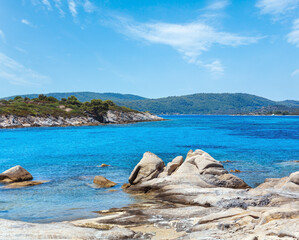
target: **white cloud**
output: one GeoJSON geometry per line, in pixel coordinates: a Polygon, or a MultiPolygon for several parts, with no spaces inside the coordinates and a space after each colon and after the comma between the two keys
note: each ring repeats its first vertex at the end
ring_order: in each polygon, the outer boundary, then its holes
{"type": "Polygon", "coordinates": [[[261,38],[257,37],[247,37],[227,32],[219,31],[213,27],[201,22],[193,22],[185,24],[181,24],[165,23],[161,22],[157,23],[143,23],[133,22],[126,19],[118,17],[117,27],[117,30],[128,36],[140,40],[144,40],[151,43],[164,44],[170,46],[182,54],[184,58],[187,62],[203,66],[213,72],[223,73],[223,67],[219,60],[207,64],[202,62],[199,57],[202,53],[209,50],[213,46],[227,46],[234,47],[251,44],[256,42],[261,38]]]}
{"type": "Polygon", "coordinates": [[[21,22],[22,23],[27,25],[31,25],[31,23],[26,19],[22,19],[21,22]]]}
{"type": "Polygon", "coordinates": [[[15,85],[34,86],[39,86],[50,81],[50,78],[46,76],[40,74],[24,66],[11,58],[2,53],[0,53],[0,81],[7,81],[11,84],[15,85]]]}
{"type": "Polygon", "coordinates": [[[261,9],[261,13],[264,14],[270,14],[277,15],[285,13],[298,7],[299,3],[299,0],[258,0],[256,6],[257,7],[261,9]]]}
{"type": "Polygon", "coordinates": [[[83,5],[83,7],[85,11],[85,12],[90,13],[94,11],[95,10],[95,6],[88,0],[86,0],[83,5]]]}
{"type": "Polygon", "coordinates": [[[299,46],[299,18],[297,19],[293,22],[293,30],[287,35],[287,39],[289,43],[296,45],[298,48],[299,46]]]}
{"type": "Polygon", "coordinates": [[[58,10],[61,16],[64,16],[65,13],[64,12],[62,9],[62,4],[61,0],[54,0],[55,4],[55,6],[58,10]]]}
{"type": "Polygon", "coordinates": [[[224,68],[222,64],[219,60],[214,60],[213,62],[206,64],[208,63],[201,65],[210,71],[215,78],[216,78],[224,74],[224,68]]]}
{"type": "Polygon", "coordinates": [[[227,0],[223,0],[221,1],[217,1],[212,3],[205,8],[205,9],[210,10],[220,10],[225,8],[231,3],[227,0]]]}
{"type": "Polygon", "coordinates": [[[295,70],[294,72],[292,72],[291,76],[294,77],[298,75],[299,75],[299,69],[295,70]]]}
{"type": "Polygon", "coordinates": [[[77,11],[76,6],[77,8],[76,2],[75,4],[74,0],[68,0],[68,6],[70,11],[74,18],[75,17],[77,16],[77,11]]]}
{"type": "Polygon", "coordinates": [[[51,11],[52,7],[49,1],[47,0],[42,0],[42,3],[46,6],[49,11],[50,9],[51,11]]]}
{"type": "Polygon", "coordinates": [[[6,43],[6,40],[5,35],[1,29],[0,32],[0,37],[3,43],[6,43]]]}

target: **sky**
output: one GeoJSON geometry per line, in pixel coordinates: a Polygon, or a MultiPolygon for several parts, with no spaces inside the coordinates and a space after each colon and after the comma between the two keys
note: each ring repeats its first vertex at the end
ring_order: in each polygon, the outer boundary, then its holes
{"type": "Polygon", "coordinates": [[[199,93],[234,93],[238,92],[254,94],[274,100],[299,99],[299,0],[167,0],[62,0],[0,0],[0,97],[33,93],[84,91],[130,93],[152,98],[199,93]]]}

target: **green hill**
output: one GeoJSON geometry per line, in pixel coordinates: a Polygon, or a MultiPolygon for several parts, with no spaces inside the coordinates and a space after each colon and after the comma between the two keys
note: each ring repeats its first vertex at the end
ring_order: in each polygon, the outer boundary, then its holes
{"type": "MultiPolygon", "coordinates": [[[[89,101],[93,99],[100,99],[104,101],[106,100],[117,101],[141,100],[146,98],[144,98],[140,96],[130,94],[110,93],[106,93],[86,92],[70,92],[66,93],[53,93],[43,94],[46,96],[50,96],[54,97],[59,100],[63,98],[67,98],[71,96],[75,96],[79,101],[84,102],[89,101]]],[[[24,95],[19,95],[24,98],[27,97],[31,99],[36,98],[40,95],[38,94],[28,94],[24,95]]],[[[4,99],[8,100],[10,99],[14,99],[16,96],[5,97],[4,99]]]]}
{"type": "Polygon", "coordinates": [[[103,115],[107,113],[108,110],[111,110],[123,112],[137,112],[137,111],[124,107],[116,105],[113,101],[109,100],[103,101],[99,99],[94,99],[90,101],[80,102],[76,97],[72,96],[59,100],[52,96],[46,96],[42,94],[35,98],[32,98],[17,96],[13,99],[6,100],[4,99],[0,100],[0,115],[13,115],[21,117],[32,116],[46,117],[50,115],[54,117],[63,117],[86,116],[92,116],[96,119],[101,119],[103,115]]]}
{"type": "MultiPolygon", "coordinates": [[[[181,96],[174,96],[154,99],[150,99],[130,94],[108,93],[80,92],[73,92],[69,93],[50,93],[45,95],[52,96],[58,99],[66,98],[72,95],[77,97],[81,101],[89,101],[93,99],[111,100],[117,104],[123,106],[140,111],[148,111],[155,114],[274,114],[299,114],[299,101],[288,100],[277,102],[261,97],[253,95],[241,93],[203,93],[181,96]]],[[[35,98],[39,95],[32,94],[30,95],[24,95],[21,97],[35,98]]],[[[15,97],[9,97],[5,99],[11,99],[15,97]]]]}

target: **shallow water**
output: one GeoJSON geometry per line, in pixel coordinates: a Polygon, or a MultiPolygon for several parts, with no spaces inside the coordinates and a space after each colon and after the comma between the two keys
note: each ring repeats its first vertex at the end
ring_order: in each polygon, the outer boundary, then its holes
{"type": "Polygon", "coordinates": [[[253,187],[270,177],[282,177],[299,170],[299,163],[294,160],[299,160],[299,117],[286,116],[282,117],[274,116],[265,117],[259,116],[166,116],[171,121],[142,123],[122,125],[56,128],[32,128],[0,130],[0,172],[16,165],[21,165],[31,173],[36,180],[50,180],[50,182],[37,186],[20,189],[0,189],[0,218],[37,222],[49,222],[75,219],[97,216],[93,211],[124,206],[139,200],[121,191],[121,185],[126,182],[131,171],[141,158],[144,151],[150,151],[156,154],[166,162],[171,160],[178,155],[186,155],[189,149],[202,149],[208,152],[217,160],[230,160],[231,162],[223,164],[227,170],[238,169],[243,172],[236,174],[253,187]],[[119,191],[111,192],[106,189],[98,189],[92,188],[92,180],[95,175],[102,175],[119,184],[113,188],[119,191]],[[103,163],[108,164],[112,167],[104,168],[96,167],[103,163]]]}

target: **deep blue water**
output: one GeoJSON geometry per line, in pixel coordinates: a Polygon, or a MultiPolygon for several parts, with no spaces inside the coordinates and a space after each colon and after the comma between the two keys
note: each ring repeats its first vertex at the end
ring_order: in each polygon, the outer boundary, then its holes
{"type": "Polygon", "coordinates": [[[151,151],[163,159],[166,163],[178,155],[186,155],[189,149],[195,149],[199,148],[211,154],[217,160],[229,160],[233,162],[224,164],[226,169],[239,169],[243,172],[236,174],[252,186],[262,183],[266,177],[282,177],[299,170],[299,164],[293,160],[299,160],[299,117],[255,116],[166,116],[170,121],[142,123],[135,124],[60,128],[31,128],[0,130],[0,172],[16,165],[21,165],[31,173],[36,180],[50,180],[50,182],[42,185],[20,189],[0,189],[0,218],[37,222],[48,222],[74,219],[97,216],[93,211],[124,206],[139,200],[121,191],[121,185],[126,182],[133,168],[139,161],[145,151],[151,151]],[[95,175],[102,175],[119,184],[113,188],[119,191],[111,192],[106,189],[98,189],[92,188],[92,180],[95,175]],[[96,167],[102,163],[108,164],[112,167],[104,168],[96,167]]]}

